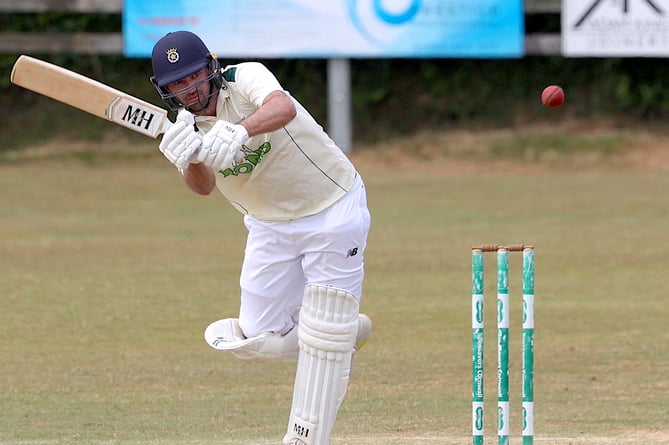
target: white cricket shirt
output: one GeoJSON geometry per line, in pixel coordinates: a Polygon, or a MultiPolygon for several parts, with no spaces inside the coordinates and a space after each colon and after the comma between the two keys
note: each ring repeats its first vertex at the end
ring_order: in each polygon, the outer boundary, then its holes
{"type": "MultiPolygon", "coordinates": [[[[357,175],[356,170],[347,157],[301,104],[291,97],[297,110],[297,115],[289,124],[274,132],[251,137],[244,146],[246,159],[233,168],[217,172],[217,188],[241,213],[250,215],[260,220],[273,221],[290,220],[315,214],[325,209],[341,198],[351,187],[357,175]]],[[[254,62],[247,62],[228,66],[224,70],[224,86],[220,91],[217,106],[217,117],[196,117],[198,127],[204,132],[209,131],[218,118],[237,124],[257,110],[268,95],[277,90],[286,92],[275,77],[264,65],[254,62]]]]}

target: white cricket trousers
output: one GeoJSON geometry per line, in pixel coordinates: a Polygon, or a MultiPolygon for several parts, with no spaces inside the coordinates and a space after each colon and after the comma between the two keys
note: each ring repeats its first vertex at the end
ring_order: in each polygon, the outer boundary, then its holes
{"type": "Polygon", "coordinates": [[[302,301],[306,283],[311,283],[337,287],[350,292],[360,301],[364,271],[363,257],[370,225],[370,216],[367,206],[365,186],[359,174],[350,191],[336,203],[318,214],[294,220],[273,222],[260,221],[248,215],[243,218],[248,234],[240,280],[241,296],[239,323],[245,335],[251,337],[267,332],[285,333],[294,326],[292,317],[302,301]]]}

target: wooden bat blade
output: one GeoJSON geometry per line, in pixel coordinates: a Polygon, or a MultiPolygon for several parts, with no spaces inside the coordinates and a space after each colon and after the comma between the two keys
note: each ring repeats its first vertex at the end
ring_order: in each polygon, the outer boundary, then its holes
{"type": "Polygon", "coordinates": [[[169,127],[170,123],[167,117],[167,111],[150,103],[122,92],[100,82],[53,64],[25,55],[21,55],[14,64],[10,79],[12,83],[37,93],[43,95],[128,128],[135,131],[155,138],[169,127]]]}

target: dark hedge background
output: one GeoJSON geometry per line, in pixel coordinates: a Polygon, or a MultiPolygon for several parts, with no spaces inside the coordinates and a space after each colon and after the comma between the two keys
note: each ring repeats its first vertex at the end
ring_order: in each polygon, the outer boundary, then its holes
{"type": "MultiPolygon", "coordinates": [[[[616,118],[622,123],[661,122],[669,116],[669,59],[641,58],[611,59],[588,58],[571,60],[556,56],[532,57],[509,60],[406,59],[351,60],[354,131],[356,141],[373,141],[423,130],[446,129],[456,126],[494,126],[521,125],[539,120],[569,117],[579,119],[616,118]],[[540,105],[539,96],[544,86],[555,83],[563,85],[568,101],[558,114],[546,114],[540,105]]],[[[0,124],[0,150],[19,147],[50,137],[102,138],[105,132],[114,131],[109,124],[9,84],[9,74],[18,54],[1,54],[0,59],[0,104],[5,112],[0,124]]],[[[121,56],[100,56],[31,54],[61,65],[158,104],[160,100],[147,79],[151,74],[149,59],[127,59],[121,56]]],[[[327,127],[326,104],[327,98],[326,61],[319,59],[262,59],[275,73],[286,89],[302,102],[323,125],[327,127]]],[[[121,15],[94,14],[41,13],[37,14],[5,14],[0,17],[0,26],[4,31],[101,32],[120,32],[121,15]]],[[[559,32],[559,14],[526,16],[526,32],[559,32]]],[[[240,62],[222,58],[223,64],[240,62]]]]}

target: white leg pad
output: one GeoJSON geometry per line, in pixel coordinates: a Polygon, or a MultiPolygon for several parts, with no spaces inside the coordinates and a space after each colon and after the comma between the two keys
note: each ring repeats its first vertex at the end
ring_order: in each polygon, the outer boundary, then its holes
{"type": "Polygon", "coordinates": [[[298,332],[299,352],[291,414],[283,444],[328,445],[338,410],[347,388],[350,371],[350,367],[358,326],[359,305],[353,294],[341,289],[318,285],[310,284],[306,286],[303,303],[299,317],[298,332]]]}
{"type": "Polygon", "coordinates": [[[207,327],[204,334],[205,340],[212,348],[232,352],[236,357],[247,360],[260,359],[289,358],[295,358],[298,352],[297,327],[283,335],[276,333],[263,333],[256,337],[246,338],[239,327],[238,318],[229,318],[213,322],[207,327]]]}

